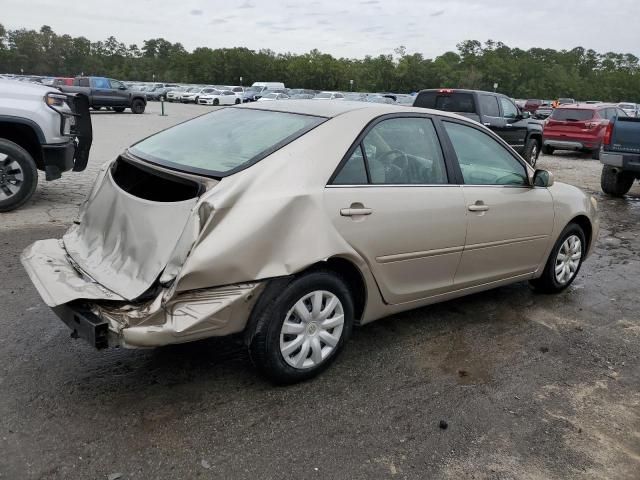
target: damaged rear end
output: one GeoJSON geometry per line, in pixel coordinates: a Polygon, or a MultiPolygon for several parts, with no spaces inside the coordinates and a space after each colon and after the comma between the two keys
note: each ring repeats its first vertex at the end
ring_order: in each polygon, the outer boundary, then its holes
{"type": "Polygon", "coordinates": [[[33,283],[46,303],[72,331],[72,336],[83,338],[97,348],[115,346],[142,348],[187,342],[213,336],[227,335],[243,331],[268,274],[278,272],[259,265],[237,269],[230,274],[203,266],[207,259],[220,265],[226,262],[215,259],[233,254],[225,245],[241,242],[215,226],[231,217],[229,212],[247,190],[247,183],[230,181],[224,179],[251,166],[322,122],[320,117],[290,115],[271,112],[246,113],[252,110],[232,108],[220,110],[177,126],[144,140],[101,169],[92,191],[83,205],[77,220],[62,238],[37,241],[23,252],[21,260],[33,283]],[[247,146],[239,143],[246,135],[246,129],[261,126],[262,132],[256,144],[247,146]],[[217,228],[221,233],[220,249],[211,248],[211,234],[217,228]],[[205,244],[199,253],[196,246],[205,244]]]}

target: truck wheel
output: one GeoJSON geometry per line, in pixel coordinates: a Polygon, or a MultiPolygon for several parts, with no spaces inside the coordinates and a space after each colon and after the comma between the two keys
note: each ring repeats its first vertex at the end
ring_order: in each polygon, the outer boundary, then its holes
{"type": "Polygon", "coordinates": [[[539,141],[535,138],[531,138],[527,141],[523,155],[525,160],[533,167],[536,165],[540,150],[540,145],[539,141]]]}
{"type": "Polygon", "coordinates": [[[0,212],[6,212],[18,208],[30,199],[36,189],[38,180],[38,176],[35,162],[30,154],[24,149],[11,141],[0,139],[0,212]]]}
{"type": "Polygon", "coordinates": [[[621,197],[625,195],[629,191],[633,184],[634,179],[634,175],[629,172],[624,172],[616,169],[608,165],[604,165],[601,176],[601,187],[604,193],[612,196],[621,197]]]}
{"type": "Polygon", "coordinates": [[[124,112],[125,108],[123,107],[113,107],[113,110],[118,113],[120,113],[124,112]]]}
{"type": "Polygon", "coordinates": [[[553,147],[547,146],[543,146],[542,148],[542,152],[546,155],[553,155],[553,154],[555,150],[553,147]]]}
{"type": "Polygon", "coordinates": [[[145,105],[142,99],[134,99],[131,105],[131,111],[135,114],[140,114],[144,113],[145,109],[145,105]]]}

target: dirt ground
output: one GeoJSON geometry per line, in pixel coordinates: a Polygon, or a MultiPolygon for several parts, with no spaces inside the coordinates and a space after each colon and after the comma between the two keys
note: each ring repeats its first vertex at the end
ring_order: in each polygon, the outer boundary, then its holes
{"type": "MultiPolygon", "coordinates": [[[[83,342],[70,339],[67,327],[45,306],[19,264],[18,253],[35,239],[59,237],[75,211],[71,206],[55,211],[48,221],[35,221],[48,207],[45,196],[58,186],[46,185],[32,204],[0,225],[0,445],[0,479],[326,479],[404,478],[409,479],[639,479],[640,466],[640,315],[638,311],[640,276],[640,189],[637,184],[625,199],[606,198],[599,190],[600,163],[566,153],[540,159],[538,167],[553,170],[556,180],[578,185],[598,197],[603,228],[593,256],[584,265],[579,277],[568,290],[557,296],[535,294],[525,282],[405,313],[355,330],[353,338],[334,366],[312,382],[277,389],[256,375],[238,339],[229,338],[146,351],[95,351],[83,342]]],[[[130,117],[120,125],[107,115],[93,116],[97,134],[113,135],[99,142],[91,157],[96,164],[151,128],[144,121],[130,117]]],[[[193,106],[173,106],[170,112],[180,118],[196,114],[193,106]]],[[[64,195],[54,200],[64,206],[64,195]]]]}

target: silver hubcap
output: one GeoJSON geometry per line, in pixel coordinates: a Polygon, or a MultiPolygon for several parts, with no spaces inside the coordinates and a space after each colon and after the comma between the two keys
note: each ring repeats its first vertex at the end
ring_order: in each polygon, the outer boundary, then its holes
{"type": "Polygon", "coordinates": [[[555,275],[558,282],[563,285],[569,282],[575,275],[579,267],[582,255],[582,246],[580,238],[575,235],[571,235],[565,240],[560,249],[557,256],[555,266],[555,275]]]}
{"type": "Polygon", "coordinates": [[[280,349],[285,362],[296,369],[306,369],[314,367],[323,362],[336,347],[341,337],[344,325],[344,314],[343,307],[337,296],[330,292],[318,290],[308,294],[297,301],[287,314],[280,333],[280,349]]]}
{"type": "Polygon", "coordinates": [[[537,160],[538,152],[537,142],[533,147],[531,153],[531,165],[534,166],[537,160]]]}
{"type": "Polygon", "coordinates": [[[8,199],[18,193],[24,181],[24,174],[18,162],[12,159],[6,154],[0,152],[0,200],[8,199]]]}

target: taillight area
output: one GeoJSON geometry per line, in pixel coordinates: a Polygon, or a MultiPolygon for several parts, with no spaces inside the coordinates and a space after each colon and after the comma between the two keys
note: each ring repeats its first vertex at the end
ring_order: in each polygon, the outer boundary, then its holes
{"type": "Polygon", "coordinates": [[[614,123],[610,121],[606,127],[605,133],[603,141],[603,144],[608,145],[612,144],[611,143],[612,135],[614,123]]]}

